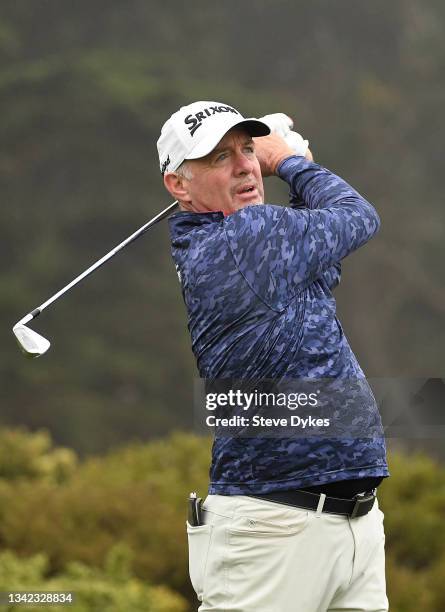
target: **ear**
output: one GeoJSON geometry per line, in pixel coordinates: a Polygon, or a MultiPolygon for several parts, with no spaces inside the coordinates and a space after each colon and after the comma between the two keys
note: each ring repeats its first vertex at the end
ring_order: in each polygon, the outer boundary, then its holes
{"type": "Polygon", "coordinates": [[[191,199],[188,188],[188,180],[184,177],[173,172],[164,174],[163,178],[165,187],[175,199],[182,203],[190,203],[191,199]]]}

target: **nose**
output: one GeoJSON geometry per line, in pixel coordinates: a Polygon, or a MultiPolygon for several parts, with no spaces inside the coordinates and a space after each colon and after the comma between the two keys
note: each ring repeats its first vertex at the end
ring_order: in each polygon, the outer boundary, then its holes
{"type": "Polygon", "coordinates": [[[244,152],[239,151],[236,155],[234,161],[234,173],[238,176],[247,175],[253,172],[253,160],[247,156],[246,156],[244,152]]]}

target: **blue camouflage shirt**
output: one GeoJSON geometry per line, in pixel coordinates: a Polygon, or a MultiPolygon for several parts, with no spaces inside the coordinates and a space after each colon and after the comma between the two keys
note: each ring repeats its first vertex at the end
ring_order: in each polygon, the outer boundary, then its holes
{"type": "MultiPolygon", "coordinates": [[[[375,209],[346,182],[326,169],[301,157],[291,156],[278,167],[279,176],[290,184],[290,207],[262,204],[248,206],[226,217],[220,212],[201,213],[179,212],[169,218],[173,258],[181,281],[183,297],[186,305],[193,350],[201,378],[270,379],[294,378],[315,379],[364,379],[363,401],[355,404],[358,420],[382,427],[375,400],[336,315],[336,304],[331,292],[340,280],[340,261],[371,238],[379,229],[379,219],[375,209]]],[[[260,493],[318,485],[340,480],[388,475],[383,434],[371,437],[244,438],[216,436],[213,442],[209,494],[237,494],[260,493]]]]}

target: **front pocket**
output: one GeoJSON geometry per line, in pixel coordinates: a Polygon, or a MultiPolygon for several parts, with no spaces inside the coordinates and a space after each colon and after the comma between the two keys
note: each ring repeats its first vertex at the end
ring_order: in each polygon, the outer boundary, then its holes
{"type": "Polygon", "coordinates": [[[189,573],[191,582],[199,600],[202,601],[207,560],[211,537],[212,525],[191,526],[187,521],[188,546],[189,556],[189,573]]]}
{"type": "Polygon", "coordinates": [[[277,509],[258,508],[248,514],[234,516],[227,528],[226,534],[228,546],[227,551],[227,578],[234,592],[244,584],[257,584],[256,589],[260,589],[262,584],[266,584],[272,575],[279,576],[283,567],[287,567],[294,555],[304,536],[305,529],[309,524],[309,513],[303,510],[297,512],[292,516],[277,504],[277,509]],[[267,518],[264,516],[267,510],[267,518]],[[262,514],[261,518],[257,514],[262,514]]]}

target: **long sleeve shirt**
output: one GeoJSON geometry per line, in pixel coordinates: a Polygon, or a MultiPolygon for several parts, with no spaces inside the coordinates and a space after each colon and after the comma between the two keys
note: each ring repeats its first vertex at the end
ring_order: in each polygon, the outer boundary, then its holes
{"type": "Polygon", "coordinates": [[[379,219],[375,209],[344,180],[317,164],[296,156],[285,160],[278,169],[279,176],[289,184],[291,207],[262,204],[248,206],[226,217],[220,212],[202,213],[180,212],[169,218],[173,255],[188,313],[188,327],[200,377],[208,379],[308,379],[363,380],[360,393],[364,396],[354,403],[355,417],[365,427],[377,428],[381,434],[357,436],[308,438],[216,437],[213,444],[209,492],[221,494],[262,493],[317,485],[338,480],[388,475],[385,446],[378,409],[369,386],[338,320],[332,290],[339,282],[341,260],[368,241],[379,229],[379,219]]]}

